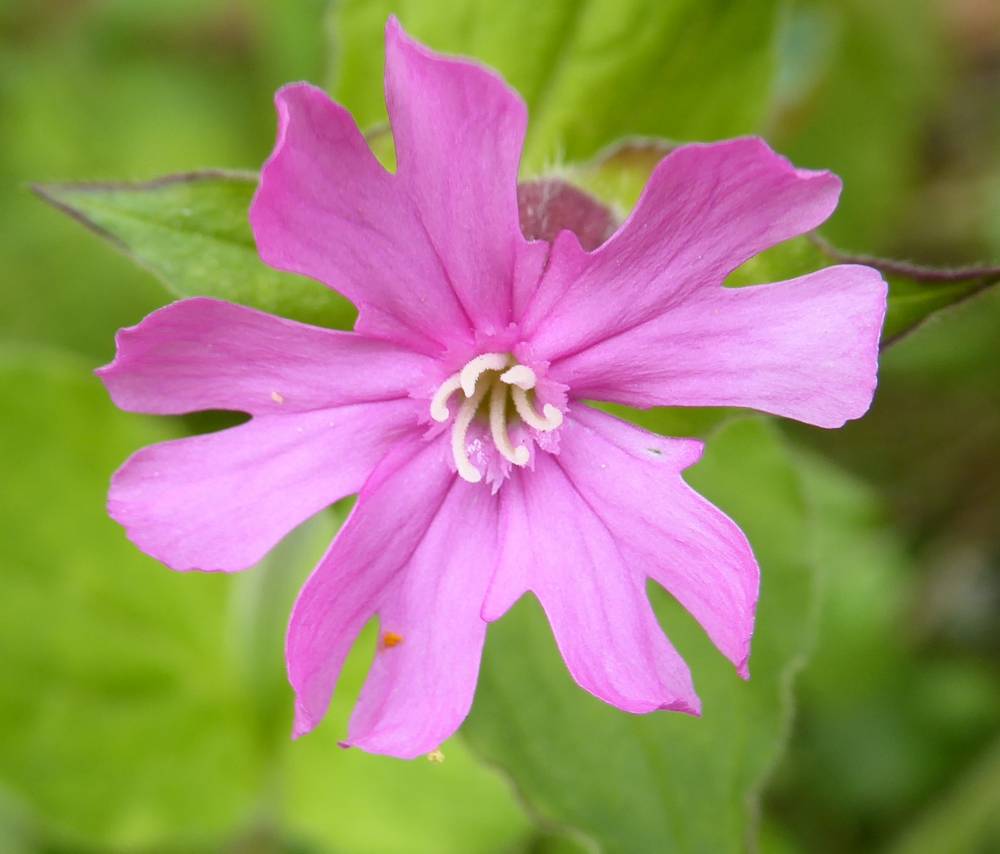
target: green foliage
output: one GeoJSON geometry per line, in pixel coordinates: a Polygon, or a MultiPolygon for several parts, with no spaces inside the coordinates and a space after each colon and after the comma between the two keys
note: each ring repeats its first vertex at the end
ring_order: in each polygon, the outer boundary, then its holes
{"type": "Polygon", "coordinates": [[[828,226],[830,236],[841,245],[863,251],[890,252],[919,167],[919,126],[942,89],[942,63],[945,53],[940,26],[935,27],[931,3],[911,0],[797,0],[790,7],[781,48],[785,60],[775,99],[774,141],[798,166],[832,169],[846,181],[841,203],[828,226]]]}
{"type": "Polygon", "coordinates": [[[362,128],[385,119],[382,88],[382,32],[388,14],[395,13],[409,32],[435,49],[472,56],[498,69],[526,100],[530,117],[524,167],[532,174],[557,161],[574,161],[594,154],[599,148],[626,134],[644,134],[686,139],[714,139],[758,130],[766,109],[774,67],[774,42],[779,9],[778,1],[732,2],[728,0],[597,0],[593,2],[516,0],[484,7],[478,0],[445,0],[431,3],[420,0],[346,0],[331,5],[334,62],[333,93],[352,110],[362,128]]]}
{"type": "Polygon", "coordinates": [[[1000,741],[994,743],[941,802],[930,808],[925,815],[916,821],[896,844],[889,849],[890,854],[934,854],[947,850],[975,852],[985,852],[1000,847],[1000,741]]]}
{"type": "Polygon", "coordinates": [[[764,578],[749,682],[742,682],[689,616],[657,587],[653,601],[669,635],[690,664],[705,711],[700,719],[669,713],[627,716],[585,694],[573,684],[556,652],[541,611],[534,602],[523,602],[493,627],[474,712],[464,730],[468,739],[490,761],[509,773],[529,805],[542,819],[581,830],[607,852],[674,851],[739,852],[754,835],[759,790],[784,743],[790,712],[790,681],[811,641],[814,606],[813,568],[808,559],[808,519],[796,470],[772,427],[764,420],[743,419],[720,429],[689,477],[694,486],[739,522],[755,546],[764,578]]]}
{"type": "Polygon", "coordinates": [[[996,284],[1000,277],[951,282],[923,282],[896,275],[889,275],[890,294],[889,305],[883,335],[883,346],[896,340],[918,327],[925,321],[939,312],[961,303],[970,297],[996,284]]]}
{"type": "Polygon", "coordinates": [[[1000,711],[1000,688],[983,663],[940,654],[914,655],[922,620],[913,600],[916,592],[910,559],[898,535],[887,526],[885,505],[869,487],[817,457],[799,457],[806,495],[815,515],[813,544],[823,602],[815,649],[799,680],[800,711],[797,729],[771,792],[772,807],[808,851],[880,850],[888,840],[873,830],[912,814],[928,835],[907,832],[898,851],[990,851],[987,839],[998,830],[991,818],[997,792],[975,788],[996,778],[996,747],[976,758],[977,745],[990,743],[1000,711]],[[955,791],[929,809],[924,806],[944,779],[958,775],[955,791]],[[832,816],[823,841],[815,839],[815,815],[832,816]]]}
{"type": "Polygon", "coordinates": [[[213,296],[318,325],[351,325],[354,311],[344,299],[317,283],[271,269],[258,256],[246,214],[256,186],[256,174],[208,171],[167,177],[143,183],[73,184],[37,186],[39,195],[83,223],[154,274],[177,296],[213,296]]]}

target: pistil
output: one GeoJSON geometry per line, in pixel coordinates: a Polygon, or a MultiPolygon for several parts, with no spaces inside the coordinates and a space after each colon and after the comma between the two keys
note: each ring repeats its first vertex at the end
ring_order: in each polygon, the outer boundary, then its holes
{"type": "Polygon", "coordinates": [[[476,357],[468,362],[459,374],[462,388],[467,397],[472,397],[479,377],[486,371],[502,371],[509,365],[509,358],[506,354],[494,353],[487,353],[476,357]]]}
{"type": "Polygon", "coordinates": [[[444,381],[435,393],[431,400],[430,407],[430,413],[432,418],[439,423],[444,423],[450,416],[447,402],[451,395],[461,387],[460,374],[455,374],[444,381]]]}
{"type": "Polygon", "coordinates": [[[530,460],[530,450],[524,444],[514,448],[509,438],[506,420],[507,394],[507,387],[501,377],[493,382],[490,395],[489,414],[491,433],[495,446],[504,458],[516,465],[523,466],[530,460]]]}
{"type": "Polygon", "coordinates": [[[488,385],[480,384],[474,390],[472,395],[463,402],[453,422],[451,441],[452,454],[459,474],[462,478],[471,483],[476,483],[481,480],[482,474],[471,463],[468,458],[466,436],[469,428],[478,408],[488,389],[488,385]]]}
{"type": "Polygon", "coordinates": [[[515,385],[511,390],[512,399],[517,412],[525,423],[537,430],[545,432],[558,428],[562,424],[563,418],[562,413],[557,407],[545,403],[542,416],[538,414],[529,400],[526,391],[515,385]]]}

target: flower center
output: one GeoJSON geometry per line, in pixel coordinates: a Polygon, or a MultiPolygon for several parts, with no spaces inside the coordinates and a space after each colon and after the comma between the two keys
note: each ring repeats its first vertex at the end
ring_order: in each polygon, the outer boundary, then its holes
{"type": "Polygon", "coordinates": [[[540,415],[529,393],[535,388],[537,378],[533,369],[518,363],[510,354],[486,353],[473,358],[458,372],[447,378],[438,388],[430,401],[430,415],[436,421],[444,424],[451,416],[448,406],[449,398],[461,389],[465,396],[452,423],[451,448],[458,473],[466,481],[477,484],[483,475],[469,460],[467,442],[468,429],[481,410],[485,410],[492,439],[497,451],[507,460],[518,467],[526,465],[531,455],[526,445],[513,446],[509,433],[508,417],[518,418],[527,426],[541,432],[556,430],[562,424],[563,414],[557,407],[546,403],[540,415]]]}

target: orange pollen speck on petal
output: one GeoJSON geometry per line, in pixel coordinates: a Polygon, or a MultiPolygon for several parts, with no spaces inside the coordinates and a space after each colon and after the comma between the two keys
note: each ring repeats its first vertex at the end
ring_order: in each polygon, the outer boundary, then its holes
{"type": "Polygon", "coordinates": [[[397,646],[403,642],[403,636],[397,633],[389,631],[382,634],[382,647],[388,649],[397,646]]]}

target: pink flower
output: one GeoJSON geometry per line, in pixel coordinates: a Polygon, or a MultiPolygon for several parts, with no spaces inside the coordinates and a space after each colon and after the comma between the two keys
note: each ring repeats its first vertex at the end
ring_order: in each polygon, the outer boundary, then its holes
{"type": "Polygon", "coordinates": [[[527,110],[497,75],[470,62],[441,57],[412,40],[390,19],[386,39],[386,95],[399,162],[395,175],[380,167],[348,112],[311,85],[294,84],[278,92],[279,134],[250,213],[261,256],[269,265],[316,278],[350,298],[361,312],[354,333],[315,328],[211,299],[188,299],[166,307],[119,334],[117,359],[99,372],[117,405],[131,411],[168,414],[210,409],[242,410],[254,417],[236,428],[148,447],[134,455],[113,478],[108,508],[140,548],[177,570],[237,571],[255,564],[287,531],[336,500],[360,490],[357,506],[298,597],[288,632],[287,662],[296,697],[295,735],[307,733],[323,718],[344,658],[364,624],[377,614],[381,632],[374,663],[351,720],[346,744],[407,758],[431,751],[456,730],[471,705],[486,628],[528,590],[540,599],[570,673],[584,689],[627,712],[700,711],[689,671],[658,625],[644,590],[649,576],[677,597],[745,678],[758,588],[758,567],[740,528],[686,485],[679,473],[700,458],[702,443],[651,434],[587,406],[590,399],[636,406],[744,406],[831,428],[864,414],[873,395],[886,285],[872,268],[839,265],[787,282],[735,289],[721,285],[729,272],[763,249],[817,227],[836,207],[841,182],[831,173],[796,170],[758,138],[680,147],[659,163],[632,215],[605,244],[588,253],[568,230],[550,242],[525,240],[519,228],[516,185],[527,110]]]}

